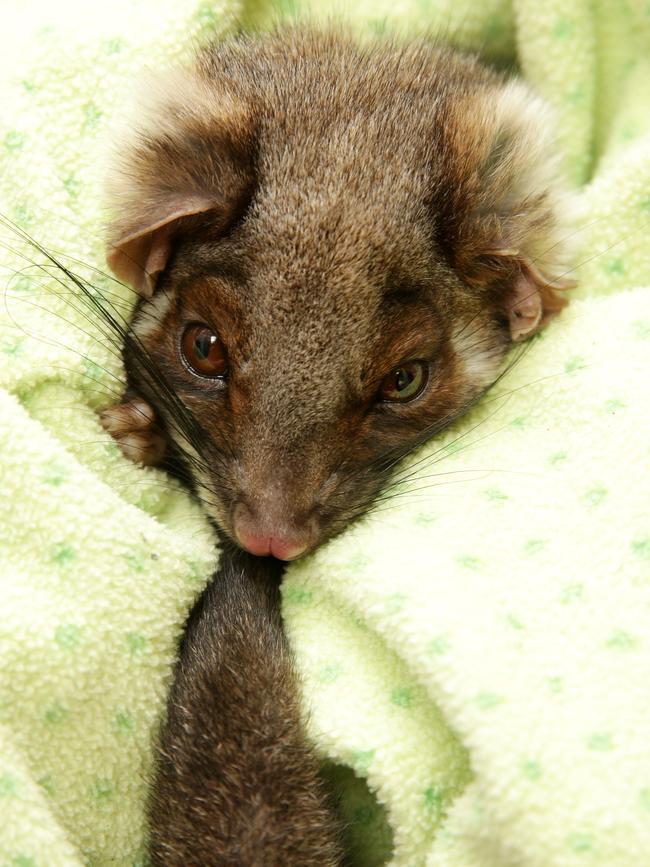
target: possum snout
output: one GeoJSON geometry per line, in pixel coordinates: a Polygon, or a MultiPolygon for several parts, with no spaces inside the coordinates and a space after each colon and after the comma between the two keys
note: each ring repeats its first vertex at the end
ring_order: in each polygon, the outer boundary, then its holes
{"type": "Polygon", "coordinates": [[[272,555],[278,559],[287,561],[296,559],[312,547],[317,537],[316,521],[313,517],[301,520],[280,508],[270,512],[262,512],[239,501],[233,509],[233,528],[239,544],[246,550],[255,555],[262,556],[272,555]]]}
{"type": "Polygon", "coordinates": [[[257,556],[272,556],[285,561],[294,560],[318,544],[322,531],[317,512],[316,498],[310,495],[313,486],[306,477],[310,474],[286,470],[271,463],[265,467],[265,472],[248,476],[243,482],[239,494],[230,511],[231,534],[242,548],[257,556]]]}

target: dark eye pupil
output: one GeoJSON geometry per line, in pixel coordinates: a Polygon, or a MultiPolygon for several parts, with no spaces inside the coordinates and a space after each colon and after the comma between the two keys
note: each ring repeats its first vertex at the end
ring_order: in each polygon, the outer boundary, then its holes
{"type": "Polygon", "coordinates": [[[217,341],[216,335],[206,334],[201,334],[195,338],[194,345],[194,349],[196,354],[199,359],[204,360],[208,358],[212,344],[217,341]]]}
{"type": "Polygon", "coordinates": [[[395,387],[397,391],[403,391],[413,382],[415,375],[413,372],[401,367],[395,373],[395,387]]]}
{"type": "Polygon", "coordinates": [[[379,391],[379,399],[387,401],[398,401],[402,402],[409,401],[417,397],[426,386],[428,380],[427,365],[423,362],[418,360],[409,362],[400,367],[395,368],[383,381],[379,391]]]}
{"type": "Polygon", "coordinates": [[[181,343],[181,350],[187,364],[192,371],[200,376],[211,377],[224,377],[228,370],[228,363],[225,349],[218,335],[205,325],[198,323],[188,325],[183,332],[181,343]]]}

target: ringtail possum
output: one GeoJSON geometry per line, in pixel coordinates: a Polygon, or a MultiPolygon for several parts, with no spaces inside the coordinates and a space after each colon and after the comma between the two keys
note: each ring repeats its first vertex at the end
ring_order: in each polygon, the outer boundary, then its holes
{"type": "Polygon", "coordinates": [[[369,509],[400,460],[467,410],[498,377],[511,344],[532,336],[563,308],[568,280],[564,196],[558,176],[549,112],[524,84],[453,50],[424,41],[358,40],[338,29],[295,28],[216,43],[200,51],[192,68],[165,73],[153,82],[112,167],[108,192],[112,210],[107,259],[115,275],[140,296],[124,350],[129,385],[123,403],[104,412],[103,422],[129,457],[146,464],[174,455],[226,543],[220,571],[189,620],[163,729],[150,810],[152,863],[174,865],[326,865],[342,863],[341,831],[302,735],[296,683],[279,615],[277,584],[283,563],[302,556],[338,533],[369,509]]]}

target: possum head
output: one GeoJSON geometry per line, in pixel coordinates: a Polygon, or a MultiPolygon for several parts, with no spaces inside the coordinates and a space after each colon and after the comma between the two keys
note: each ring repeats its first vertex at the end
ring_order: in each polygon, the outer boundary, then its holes
{"type": "Polygon", "coordinates": [[[341,35],[293,31],[211,47],[200,56],[194,69],[161,81],[131,140],[124,143],[110,183],[114,219],[109,236],[108,261],[117,276],[141,294],[125,353],[131,386],[157,411],[169,437],[186,459],[196,488],[218,526],[251,553],[293,559],[333,535],[370,506],[395,462],[461,414],[497,376],[509,345],[534,333],[560,310],[564,248],[561,242],[560,209],[546,110],[520,83],[508,81],[469,58],[431,46],[357,45],[341,35]]]}

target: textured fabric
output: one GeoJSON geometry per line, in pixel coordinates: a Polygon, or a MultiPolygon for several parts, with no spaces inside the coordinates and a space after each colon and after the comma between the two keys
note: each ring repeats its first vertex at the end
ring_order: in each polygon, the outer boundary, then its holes
{"type": "MultiPolygon", "coordinates": [[[[288,569],[283,607],[302,677],[310,732],[324,756],[355,771],[331,770],[349,812],[356,864],[380,864],[394,846],[391,864],[436,867],[643,867],[650,849],[650,445],[649,441],[650,281],[650,11],[643,0],[585,2],[382,1],[356,4],[348,13],[362,28],[439,33],[502,63],[516,58],[525,76],[555,108],[563,163],[580,194],[576,255],[580,285],[568,310],[521,353],[511,371],[471,414],[412,458],[375,512],[325,548],[288,569]]],[[[1,230],[0,397],[0,865],[143,864],[143,802],[153,733],[162,706],[179,629],[216,562],[213,539],[195,504],[159,471],[137,469],[124,460],[98,425],[97,412],[118,396],[123,378],[118,346],[108,339],[99,318],[51,269],[30,266],[20,253],[44,261],[5,227],[1,230]]],[[[104,268],[101,240],[101,179],[107,130],[143,64],[152,68],[186,55],[195,39],[229,28],[238,6],[191,0],[53,4],[29,0],[5,29],[0,66],[0,211],[83,273],[120,315],[129,316],[130,293],[75,260],[104,268]]],[[[275,7],[259,0],[242,11],[247,24],[267,23],[275,7]]],[[[283,4],[289,16],[332,12],[315,2],[283,4]]]]}
{"type": "MultiPolygon", "coordinates": [[[[97,411],[120,394],[122,375],[119,347],[107,339],[98,316],[72,295],[73,285],[29,264],[20,254],[43,261],[6,228],[0,231],[0,243],[17,248],[15,254],[0,248],[2,295],[0,318],[0,864],[15,867],[71,867],[75,865],[134,865],[143,863],[143,807],[152,736],[164,702],[177,640],[188,609],[210,574],[215,560],[214,540],[196,505],[159,471],[144,472],[126,462],[99,425],[97,411]]],[[[28,2],[9,30],[5,14],[0,99],[0,212],[56,251],[63,251],[65,263],[78,270],[74,257],[104,268],[101,236],[101,177],[108,122],[132,87],[131,78],[144,62],[156,66],[178,56],[195,36],[228,18],[219,6],[167,0],[138,4],[110,2],[102,9],[68,0],[59,4],[28,2]]],[[[131,307],[130,293],[87,269],[86,275],[122,314],[131,307]]]]}

